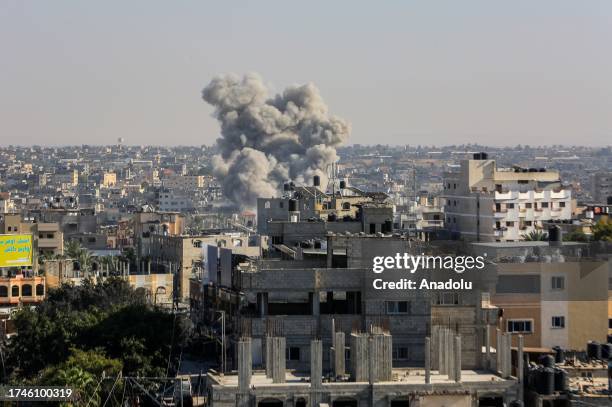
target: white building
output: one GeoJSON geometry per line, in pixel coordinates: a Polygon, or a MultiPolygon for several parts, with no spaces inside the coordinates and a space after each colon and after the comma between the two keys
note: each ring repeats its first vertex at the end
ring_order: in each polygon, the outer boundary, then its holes
{"type": "Polygon", "coordinates": [[[474,159],[462,161],[458,172],[445,174],[444,188],[445,210],[445,225],[452,235],[468,240],[485,241],[512,241],[523,240],[525,235],[535,231],[545,232],[543,222],[558,220],[570,220],[572,215],[572,199],[571,190],[562,186],[558,172],[544,169],[524,169],[520,168],[502,169],[497,168],[494,160],[488,159],[485,153],[474,154],[474,159]]]}
{"type": "Polygon", "coordinates": [[[192,211],[195,207],[194,203],[191,197],[186,196],[182,194],[175,190],[167,190],[165,189],[159,192],[158,206],[160,211],[169,212],[187,212],[192,211]]]}

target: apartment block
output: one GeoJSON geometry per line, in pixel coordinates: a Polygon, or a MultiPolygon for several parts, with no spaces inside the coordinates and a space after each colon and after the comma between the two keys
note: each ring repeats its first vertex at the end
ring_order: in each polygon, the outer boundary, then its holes
{"type": "Polygon", "coordinates": [[[591,175],[591,194],[595,203],[604,204],[611,203],[612,197],[612,172],[605,172],[601,171],[591,175]]]}
{"type": "Polygon", "coordinates": [[[570,220],[572,216],[572,191],[567,187],[562,186],[558,172],[545,169],[525,168],[518,167],[506,169],[497,168],[495,160],[488,159],[487,153],[476,153],[473,159],[461,161],[459,170],[445,175],[443,197],[445,201],[445,227],[453,237],[473,241],[514,241],[523,240],[525,235],[539,231],[546,232],[544,222],[570,220]]]}

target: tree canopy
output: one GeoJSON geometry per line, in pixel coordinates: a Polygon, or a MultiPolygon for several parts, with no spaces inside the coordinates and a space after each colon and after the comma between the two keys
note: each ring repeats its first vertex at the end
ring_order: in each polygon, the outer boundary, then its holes
{"type": "MultiPolygon", "coordinates": [[[[15,316],[16,335],[9,342],[7,348],[6,368],[9,382],[53,385],[70,384],[83,394],[92,395],[102,377],[113,378],[120,373],[124,376],[165,376],[172,373],[187,335],[187,322],[183,316],[162,310],[147,303],[142,292],[132,289],[125,280],[114,277],[98,283],[87,280],[80,286],[64,285],[57,289],[49,291],[47,299],[36,308],[22,308],[15,316]]],[[[109,391],[113,381],[107,380],[100,386],[96,398],[109,391]]]]}

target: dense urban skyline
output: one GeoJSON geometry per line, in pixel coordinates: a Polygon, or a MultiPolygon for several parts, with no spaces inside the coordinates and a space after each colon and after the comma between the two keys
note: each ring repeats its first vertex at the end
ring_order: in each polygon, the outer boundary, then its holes
{"type": "Polygon", "coordinates": [[[332,112],[353,125],[349,144],[450,144],[479,143],[489,145],[537,144],[608,145],[612,128],[608,113],[612,107],[611,55],[606,49],[612,34],[612,5],[606,2],[514,2],[502,5],[481,1],[435,4],[308,3],[297,6],[283,3],[231,5],[194,2],[181,3],[143,2],[93,4],[9,2],[0,11],[0,43],[5,51],[0,100],[0,144],[49,145],[112,144],[121,136],[130,144],[190,145],[213,144],[220,131],[209,106],[201,100],[201,91],[216,74],[259,72],[276,93],[291,84],[315,83],[332,112]]]}

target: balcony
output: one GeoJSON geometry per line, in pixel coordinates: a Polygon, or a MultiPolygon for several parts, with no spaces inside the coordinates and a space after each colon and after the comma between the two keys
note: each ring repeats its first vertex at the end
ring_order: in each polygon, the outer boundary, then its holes
{"type": "Polygon", "coordinates": [[[494,210],[494,217],[497,218],[503,218],[507,216],[508,210],[506,209],[501,209],[497,210],[494,210]]]}

